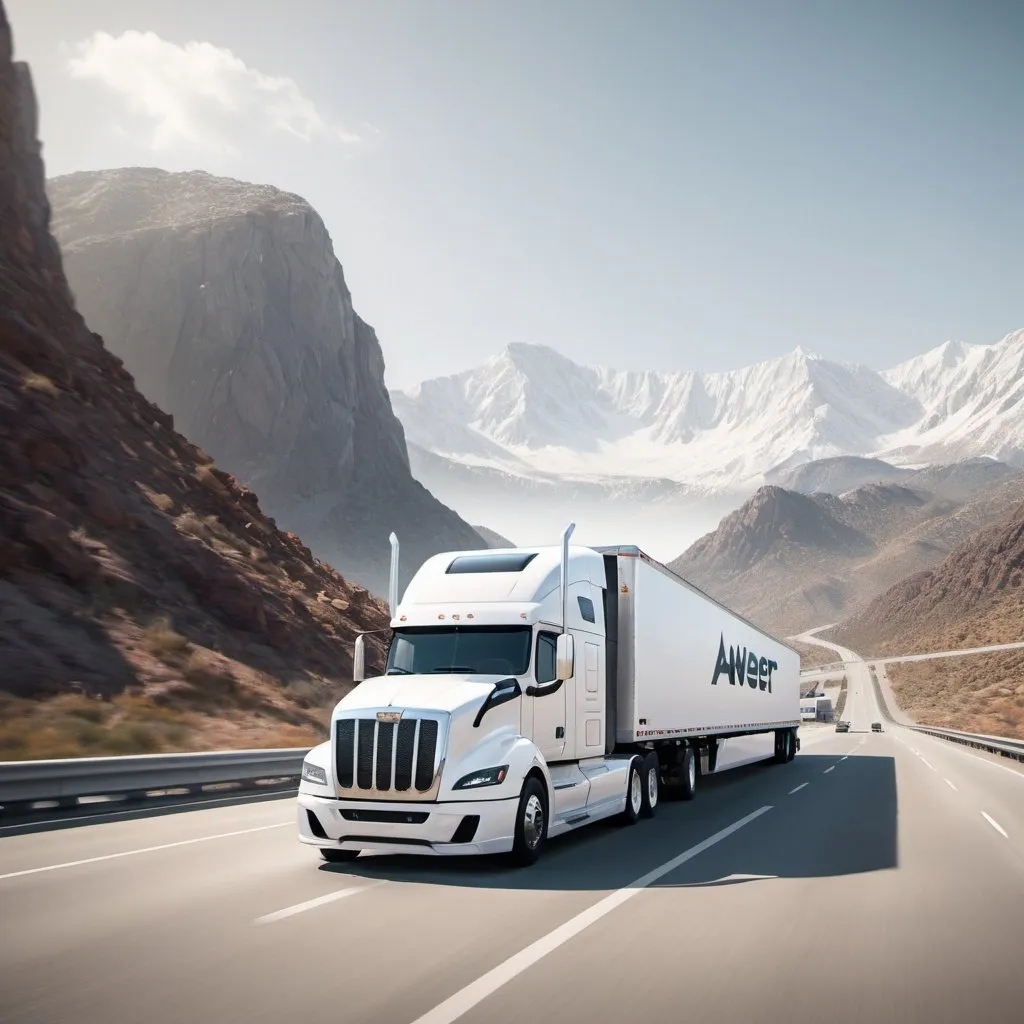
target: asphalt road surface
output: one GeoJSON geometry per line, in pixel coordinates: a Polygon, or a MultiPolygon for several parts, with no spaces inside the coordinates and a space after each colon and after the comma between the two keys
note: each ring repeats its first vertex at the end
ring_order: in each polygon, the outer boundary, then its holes
{"type": "Polygon", "coordinates": [[[293,800],[286,798],[48,830],[0,829],[0,1022],[10,1024],[328,1021],[357,1024],[499,1024],[590,1021],[922,1022],[1020,1022],[1024,1003],[1024,774],[994,759],[887,724],[882,735],[867,731],[880,716],[867,668],[849,666],[848,735],[815,724],[802,729],[803,750],[789,765],[756,764],[704,779],[693,803],[662,804],[656,818],[629,828],[600,824],[550,844],[543,859],[531,869],[513,870],[496,861],[371,856],[353,865],[328,867],[295,840],[293,800]]]}

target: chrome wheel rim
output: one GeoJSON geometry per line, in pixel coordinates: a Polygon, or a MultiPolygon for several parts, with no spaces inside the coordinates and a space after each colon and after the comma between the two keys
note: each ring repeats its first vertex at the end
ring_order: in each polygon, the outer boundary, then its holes
{"type": "Polygon", "coordinates": [[[647,782],[648,798],[649,804],[652,808],[656,806],[658,801],[658,792],[659,780],[657,767],[653,766],[649,770],[647,776],[647,782]]]}
{"type": "Polygon", "coordinates": [[[642,786],[639,772],[634,770],[632,774],[630,786],[630,797],[632,809],[634,813],[639,813],[642,806],[642,786]]]}
{"type": "Polygon", "coordinates": [[[537,795],[531,794],[527,801],[524,816],[523,828],[525,842],[530,849],[535,849],[540,842],[543,835],[544,823],[544,812],[543,805],[537,795]]]}
{"type": "Polygon", "coordinates": [[[696,775],[696,755],[691,754],[689,758],[688,771],[688,782],[691,790],[695,787],[696,775]]]}

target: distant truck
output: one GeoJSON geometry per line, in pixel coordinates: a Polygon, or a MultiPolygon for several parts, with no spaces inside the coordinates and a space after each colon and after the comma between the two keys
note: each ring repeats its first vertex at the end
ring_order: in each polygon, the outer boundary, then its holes
{"type": "Polygon", "coordinates": [[[331,718],[330,739],[308,752],[298,797],[298,837],[331,862],[351,861],[363,850],[434,855],[507,853],[522,866],[536,861],[548,839],[614,815],[627,825],[654,815],[662,797],[692,799],[701,775],[715,772],[720,754],[731,738],[762,734],[774,735],[774,762],[791,762],[800,744],[799,653],[713,600],[634,546],[570,547],[571,523],[560,546],[445,553],[427,559],[397,602],[398,542],[392,534],[390,641],[384,675],[364,680],[364,636],[356,638],[353,674],[358,685],[337,704],[331,718]]]}

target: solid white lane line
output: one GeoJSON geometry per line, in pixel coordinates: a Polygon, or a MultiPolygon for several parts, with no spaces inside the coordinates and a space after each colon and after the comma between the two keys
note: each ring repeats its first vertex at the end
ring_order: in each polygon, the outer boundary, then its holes
{"type": "Polygon", "coordinates": [[[827,774],[833,771],[835,766],[832,766],[824,770],[823,774],[827,774]]]}
{"type": "Polygon", "coordinates": [[[926,766],[933,771],[937,771],[936,770],[922,755],[921,759],[926,766]]]}
{"type": "Polygon", "coordinates": [[[981,813],[984,819],[996,830],[1007,839],[1008,835],[1004,829],[1000,826],[998,822],[985,812],[983,810],[981,813]]]}
{"type": "Polygon", "coordinates": [[[283,909],[263,916],[255,920],[254,924],[267,924],[290,917],[303,912],[383,885],[385,881],[381,880],[370,884],[342,889],[283,909]]]}
{"type": "Polygon", "coordinates": [[[810,784],[806,782],[797,786],[790,791],[788,795],[792,795],[798,792],[810,784]]]}
{"type": "Polygon", "coordinates": [[[277,823],[213,835],[198,837],[139,849],[124,851],[63,863],[21,870],[0,875],[0,881],[44,872],[74,867],[146,853],[191,845],[208,841],[242,835],[290,826],[293,822],[277,823]]]}
{"type": "Polygon", "coordinates": [[[952,781],[947,778],[943,779],[949,787],[955,791],[959,791],[955,785],[952,781]]]}
{"type": "Polygon", "coordinates": [[[609,895],[511,957],[459,991],[416,1020],[412,1024],[450,1024],[461,1017],[511,980],[668,873],[720,842],[771,809],[773,805],[766,805],[692,847],[623,888],[609,895]]]}

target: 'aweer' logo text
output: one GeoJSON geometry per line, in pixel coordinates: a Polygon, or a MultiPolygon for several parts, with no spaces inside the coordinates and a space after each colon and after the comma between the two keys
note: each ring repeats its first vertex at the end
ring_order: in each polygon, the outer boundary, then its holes
{"type": "Polygon", "coordinates": [[[758,655],[744,647],[730,645],[727,655],[724,643],[724,634],[721,634],[719,651],[711,685],[717,685],[720,675],[726,672],[732,685],[747,683],[751,688],[772,692],[772,671],[778,668],[777,662],[758,655]]]}

